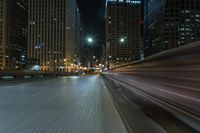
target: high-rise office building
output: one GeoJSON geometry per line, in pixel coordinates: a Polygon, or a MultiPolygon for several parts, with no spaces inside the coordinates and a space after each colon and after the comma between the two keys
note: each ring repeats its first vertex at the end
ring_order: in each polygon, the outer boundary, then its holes
{"type": "Polygon", "coordinates": [[[155,54],[165,50],[171,49],[185,44],[188,42],[193,41],[200,38],[200,1],[198,0],[145,0],[145,19],[144,24],[145,22],[144,33],[144,48],[145,56],[147,56],[155,54]]]}
{"type": "Polygon", "coordinates": [[[107,60],[109,60],[110,67],[113,67],[139,59],[140,51],[139,49],[141,36],[141,27],[140,23],[141,17],[141,1],[139,0],[107,0],[106,5],[106,56],[107,60]]]}
{"type": "Polygon", "coordinates": [[[26,0],[1,0],[0,3],[0,69],[22,69],[26,62],[27,44],[27,38],[28,12],[28,1],[26,0]]]}
{"type": "Polygon", "coordinates": [[[75,0],[29,0],[29,32],[28,47],[29,45],[28,52],[29,61],[33,64],[38,63],[41,67],[42,70],[47,71],[62,71],[69,70],[70,64],[75,64],[76,58],[76,48],[77,44],[76,39],[76,26],[77,6],[75,0]]]}

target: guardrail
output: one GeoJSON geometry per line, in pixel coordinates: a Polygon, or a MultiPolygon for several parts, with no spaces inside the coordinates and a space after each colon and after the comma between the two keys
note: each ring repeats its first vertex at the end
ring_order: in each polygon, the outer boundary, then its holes
{"type": "MultiPolygon", "coordinates": [[[[160,53],[145,59],[145,60],[134,62],[117,68],[111,69],[110,73],[114,73],[113,75],[111,74],[109,75],[112,77],[130,85],[144,93],[165,103],[177,109],[185,114],[194,118],[199,122],[200,118],[200,40],[181,47],[160,53]]],[[[200,131],[200,123],[194,122],[192,126],[200,131]]],[[[188,118],[183,120],[191,125],[191,121],[188,118]]]]}

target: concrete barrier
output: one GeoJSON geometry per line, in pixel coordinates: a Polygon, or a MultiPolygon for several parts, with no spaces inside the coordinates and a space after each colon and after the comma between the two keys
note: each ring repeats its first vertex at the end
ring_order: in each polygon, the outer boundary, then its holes
{"type": "MultiPolygon", "coordinates": [[[[135,62],[119,67],[110,70],[110,74],[109,76],[121,81],[121,82],[126,83],[134,87],[142,92],[147,94],[157,99],[161,100],[167,104],[184,112],[195,118],[200,122],[200,40],[181,47],[171,50],[163,52],[147,58],[144,60],[135,62]]],[[[200,131],[200,127],[199,123],[193,123],[192,125],[200,131]]],[[[187,119],[183,119],[188,123],[192,122],[187,119]]]]}

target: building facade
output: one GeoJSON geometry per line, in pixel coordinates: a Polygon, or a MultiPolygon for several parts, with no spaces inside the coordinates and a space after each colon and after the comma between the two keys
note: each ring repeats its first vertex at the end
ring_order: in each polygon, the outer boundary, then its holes
{"type": "Polygon", "coordinates": [[[145,0],[144,6],[145,10],[144,33],[144,48],[145,56],[149,56],[160,52],[166,50],[181,46],[191,41],[194,41],[200,38],[200,1],[198,0],[145,0]]]}
{"type": "Polygon", "coordinates": [[[21,1],[23,0],[1,0],[0,3],[0,69],[5,69],[9,70],[18,69],[22,69],[25,67],[27,54],[27,41],[28,15],[28,2],[27,0],[21,1]]]}
{"type": "Polygon", "coordinates": [[[77,8],[76,1],[72,0],[29,0],[29,32],[28,47],[29,45],[28,52],[28,57],[30,61],[34,60],[40,65],[42,70],[47,71],[64,71],[69,70],[70,64],[75,64],[76,58],[76,47],[78,42],[76,41],[77,35],[76,30],[77,8]]]}
{"type": "Polygon", "coordinates": [[[140,51],[139,49],[141,36],[141,28],[140,24],[141,14],[141,1],[139,0],[107,0],[106,7],[106,56],[108,61],[109,59],[110,67],[113,67],[139,59],[139,55],[140,51]]]}

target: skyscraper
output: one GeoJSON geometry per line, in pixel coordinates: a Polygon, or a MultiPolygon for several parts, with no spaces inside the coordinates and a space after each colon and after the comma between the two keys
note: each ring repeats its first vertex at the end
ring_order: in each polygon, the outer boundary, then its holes
{"type": "Polygon", "coordinates": [[[29,0],[29,38],[28,45],[29,47],[28,52],[29,62],[38,63],[44,71],[62,71],[69,70],[69,64],[75,64],[76,55],[75,50],[76,52],[76,18],[77,8],[76,1],[74,0],[29,0]]]}
{"type": "Polygon", "coordinates": [[[141,17],[141,1],[139,0],[107,0],[106,5],[106,57],[109,62],[111,67],[117,66],[126,63],[139,59],[139,55],[140,51],[139,49],[141,33],[140,21],[141,17]]]}
{"type": "Polygon", "coordinates": [[[198,0],[145,0],[145,17],[144,26],[145,24],[144,31],[144,48],[145,56],[147,56],[155,54],[159,52],[177,47],[181,46],[187,43],[188,42],[193,41],[199,39],[200,35],[200,1],[198,0]]]}
{"type": "Polygon", "coordinates": [[[28,12],[28,1],[26,0],[1,0],[0,3],[0,69],[20,69],[26,63],[27,43],[27,38],[28,12]]]}

